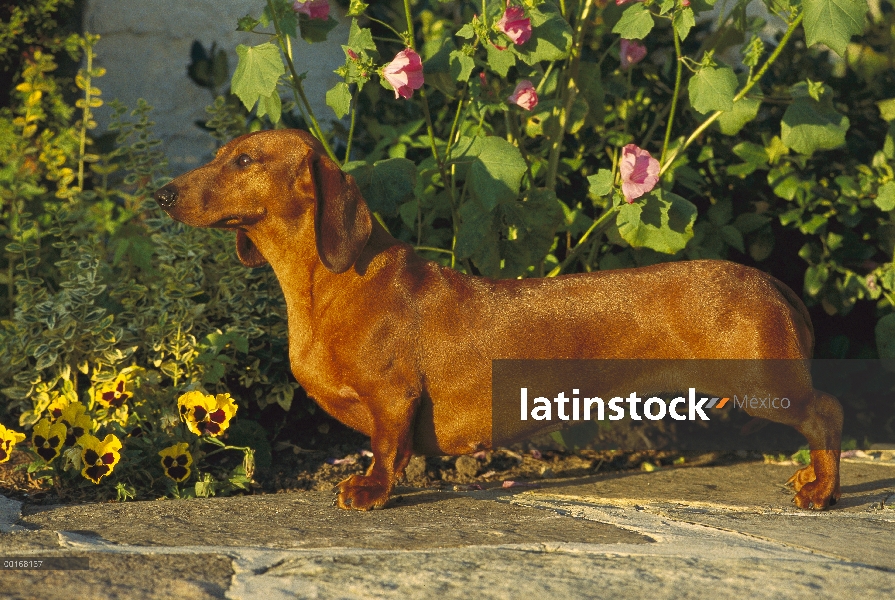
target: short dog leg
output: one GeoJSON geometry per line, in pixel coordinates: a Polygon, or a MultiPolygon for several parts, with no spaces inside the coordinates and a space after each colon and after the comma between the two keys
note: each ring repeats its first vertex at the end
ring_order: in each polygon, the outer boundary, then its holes
{"type": "Polygon", "coordinates": [[[841,406],[836,398],[823,392],[815,391],[815,400],[809,407],[808,417],[797,428],[809,441],[811,464],[795,473],[787,483],[792,485],[797,493],[792,502],[801,508],[821,510],[836,504],[840,497],[839,462],[843,416],[841,406]]]}
{"type": "Polygon", "coordinates": [[[376,422],[371,440],[371,445],[374,457],[372,465],[365,475],[353,475],[339,484],[337,502],[339,507],[345,509],[365,510],[382,508],[386,505],[399,473],[403,472],[412,455],[412,438],[411,431],[416,403],[408,414],[396,415],[385,415],[386,422],[376,422]]]}

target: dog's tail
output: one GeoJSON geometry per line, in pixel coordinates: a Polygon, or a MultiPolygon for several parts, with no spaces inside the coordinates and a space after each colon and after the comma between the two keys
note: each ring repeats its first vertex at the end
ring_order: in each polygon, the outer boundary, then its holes
{"type": "Polygon", "coordinates": [[[771,282],[781,294],[793,312],[803,323],[805,327],[799,329],[799,341],[806,354],[807,359],[813,357],[815,338],[814,328],[808,311],[801,299],[794,291],[785,284],[773,277],[769,277],[771,282]]]}

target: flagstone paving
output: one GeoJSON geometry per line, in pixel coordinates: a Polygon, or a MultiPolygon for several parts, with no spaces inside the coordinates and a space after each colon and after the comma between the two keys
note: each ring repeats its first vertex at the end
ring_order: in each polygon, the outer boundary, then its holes
{"type": "Polygon", "coordinates": [[[874,597],[895,597],[895,468],[872,464],[842,463],[843,498],[839,507],[823,513],[800,511],[790,503],[791,492],[780,486],[796,467],[755,463],[616,474],[572,480],[544,480],[539,488],[512,488],[462,492],[399,488],[397,500],[386,510],[364,513],[341,511],[332,506],[332,494],[311,492],[242,497],[57,506],[28,506],[0,497],[0,558],[67,556],[87,557],[88,570],[46,571],[0,569],[0,591],[7,598],[324,598],[488,598],[695,597],[746,594],[752,597],[783,598],[870,595],[874,597]]]}

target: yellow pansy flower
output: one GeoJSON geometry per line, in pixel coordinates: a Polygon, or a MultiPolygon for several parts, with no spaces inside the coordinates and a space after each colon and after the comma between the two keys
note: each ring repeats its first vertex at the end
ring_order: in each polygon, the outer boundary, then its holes
{"type": "Polygon", "coordinates": [[[90,416],[86,414],[86,406],[79,402],[75,402],[68,405],[61,413],[61,414],[56,422],[65,424],[67,431],[64,444],[69,447],[74,446],[80,439],[80,438],[91,430],[93,422],[90,416]]]}
{"type": "Polygon", "coordinates": [[[126,389],[126,380],[124,376],[120,375],[112,381],[97,385],[95,389],[94,397],[96,401],[105,406],[111,408],[120,408],[131,395],[126,389]]]}
{"type": "Polygon", "coordinates": [[[102,441],[90,434],[85,434],[78,443],[82,448],[82,460],[83,464],[82,475],[97,485],[104,476],[110,474],[120,459],[121,443],[115,435],[109,434],[102,441]]]}
{"type": "Polygon", "coordinates": [[[55,459],[59,455],[67,434],[67,429],[64,423],[53,423],[48,419],[44,418],[34,425],[32,436],[32,442],[37,453],[42,458],[48,463],[55,459]]]}
{"type": "Polygon", "coordinates": [[[22,441],[26,438],[25,434],[8,429],[2,424],[0,424],[0,463],[8,461],[10,457],[12,449],[15,445],[22,441]]]}
{"type": "Polygon", "coordinates": [[[161,462],[166,475],[170,478],[177,482],[181,482],[187,479],[190,475],[191,470],[190,467],[193,461],[191,454],[188,449],[189,443],[179,443],[166,448],[157,454],[162,457],[161,462]]]}
{"type": "Polygon", "coordinates": [[[178,405],[180,414],[190,431],[198,435],[206,435],[217,436],[227,429],[230,421],[236,413],[237,407],[230,395],[226,393],[214,396],[204,394],[198,391],[190,391],[178,398],[178,405]]]}

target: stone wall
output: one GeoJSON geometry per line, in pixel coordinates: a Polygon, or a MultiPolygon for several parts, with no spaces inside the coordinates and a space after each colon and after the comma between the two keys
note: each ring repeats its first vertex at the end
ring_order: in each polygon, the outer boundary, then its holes
{"type": "MultiPolygon", "coordinates": [[[[138,98],[145,98],[155,109],[156,132],[163,141],[173,176],[202,163],[212,156],[216,147],[214,139],[193,123],[207,118],[204,108],[213,101],[209,91],[194,84],[187,74],[191,46],[196,39],[207,48],[214,42],[228,52],[231,75],[236,66],[237,59],[234,49],[237,44],[255,45],[265,42],[265,36],[235,31],[237,19],[249,13],[256,17],[265,3],[260,1],[212,0],[88,0],[84,20],[85,30],[102,36],[97,49],[99,65],[107,68],[107,74],[98,82],[106,101],[116,98],[133,108],[138,98]]],[[[339,80],[332,71],[345,62],[340,45],[347,42],[349,24],[333,4],[332,15],[342,21],[330,34],[327,42],[310,45],[299,39],[293,47],[298,72],[309,71],[304,87],[319,119],[331,119],[335,117],[324,101],[325,92],[339,80]]],[[[104,106],[97,115],[101,130],[106,127],[110,111],[104,106]]]]}

